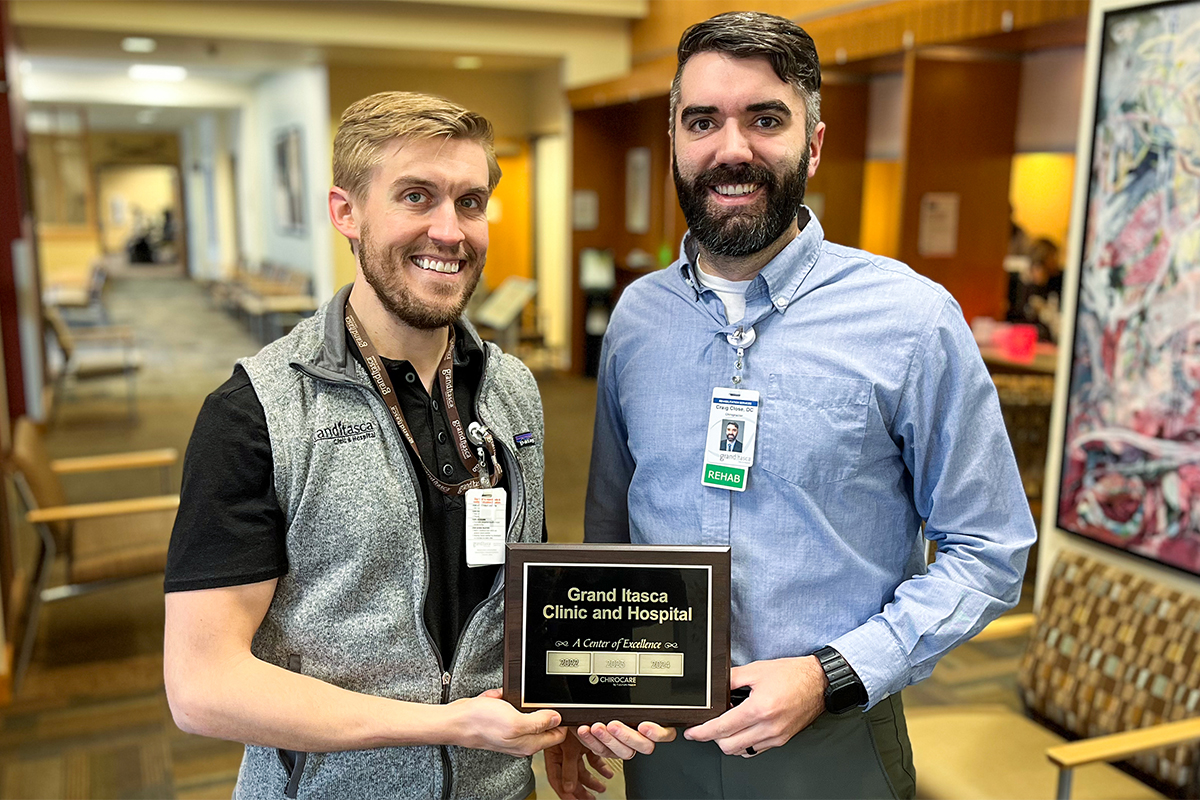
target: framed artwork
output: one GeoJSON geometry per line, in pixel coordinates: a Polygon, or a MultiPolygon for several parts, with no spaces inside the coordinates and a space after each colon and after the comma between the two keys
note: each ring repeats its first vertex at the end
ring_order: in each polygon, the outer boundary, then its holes
{"type": "Polygon", "coordinates": [[[296,126],[281,130],[276,136],[274,150],[274,186],[276,222],[283,233],[302,236],[306,230],[304,209],[305,193],[302,161],[303,153],[301,128],[296,126]]]}
{"type": "Polygon", "coordinates": [[[1098,31],[1094,20],[1085,93],[1094,104],[1090,135],[1079,151],[1090,155],[1075,186],[1086,190],[1084,207],[1076,210],[1072,235],[1078,260],[1075,310],[1057,492],[1056,527],[1191,573],[1200,574],[1200,101],[1200,0],[1136,5],[1100,1],[1098,31]]]}

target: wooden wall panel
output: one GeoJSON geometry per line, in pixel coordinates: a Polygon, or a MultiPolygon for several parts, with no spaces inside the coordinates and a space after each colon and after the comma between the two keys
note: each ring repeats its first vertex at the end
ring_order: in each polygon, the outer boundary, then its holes
{"type": "Polygon", "coordinates": [[[865,83],[827,84],[822,88],[821,116],[827,127],[819,169],[809,184],[809,196],[819,193],[824,196],[824,212],[820,220],[827,240],[851,246],[859,246],[863,199],[863,186],[869,100],[869,85],[865,83]]]}
{"type": "Polygon", "coordinates": [[[1015,60],[939,60],[910,54],[906,66],[909,82],[902,197],[899,258],[947,288],[958,300],[968,321],[978,315],[1000,317],[1004,314],[1006,274],[1002,265],[1009,244],[1008,203],[1021,63],[1015,60]],[[931,192],[956,192],[960,198],[956,255],[924,259],[918,251],[921,196],[931,192]]]}
{"type": "Polygon", "coordinates": [[[567,94],[572,107],[578,109],[614,104],[667,92],[675,67],[675,51],[680,35],[689,25],[725,11],[753,9],[784,16],[799,22],[815,41],[825,72],[837,70],[842,63],[847,70],[892,69],[885,59],[916,48],[974,43],[996,49],[1018,50],[1083,43],[1089,0],[887,0],[875,3],[834,0],[651,0],[650,13],[632,26],[633,70],[621,78],[572,90],[567,94]],[[1049,39],[1038,35],[1039,31],[1052,32],[1049,39]]]}
{"type": "Polygon", "coordinates": [[[668,129],[668,99],[662,96],[638,102],[575,112],[573,131],[573,189],[596,191],[599,201],[599,227],[594,231],[572,231],[573,332],[573,369],[579,373],[584,367],[584,297],[578,286],[579,255],[583,248],[610,249],[614,254],[618,270],[617,293],[638,274],[625,269],[628,255],[635,247],[656,257],[664,244],[675,257],[681,236],[686,229],[671,180],[668,129]],[[626,153],[632,147],[649,147],[651,152],[650,230],[644,234],[628,233],[625,224],[625,175],[626,153]]]}
{"type": "Polygon", "coordinates": [[[648,16],[634,22],[631,33],[633,58],[635,63],[668,53],[674,54],[681,34],[689,26],[718,14],[730,11],[759,11],[798,20],[805,19],[860,5],[862,0],[685,0],[651,0],[648,16]]]}

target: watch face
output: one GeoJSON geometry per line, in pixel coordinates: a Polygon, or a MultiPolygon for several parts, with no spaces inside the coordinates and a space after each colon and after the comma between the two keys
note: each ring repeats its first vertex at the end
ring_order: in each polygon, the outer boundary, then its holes
{"type": "Polygon", "coordinates": [[[835,687],[831,686],[826,696],[826,708],[834,714],[840,714],[858,707],[861,703],[859,699],[860,695],[860,686],[853,682],[849,682],[835,687]]]}

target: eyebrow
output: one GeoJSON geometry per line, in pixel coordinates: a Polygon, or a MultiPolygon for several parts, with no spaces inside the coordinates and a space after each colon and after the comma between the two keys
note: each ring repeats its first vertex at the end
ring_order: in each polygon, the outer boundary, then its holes
{"type": "Polygon", "coordinates": [[[771,100],[747,106],[746,110],[751,112],[770,111],[779,113],[790,118],[792,115],[791,109],[783,102],[778,100],[771,100]]]}
{"type": "MultiPolygon", "coordinates": [[[[440,188],[436,183],[427,179],[415,176],[402,176],[393,181],[390,188],[394,191],[406,186],[416,186],[434,189],[440,188]]],[[[487,196],[491,193],[487,187],[479,186],[467,188],[462,194],[480,194],[487,196]]]]}
{"type": "MultiPolygon", "coordinates": [[[[745,109],[745,111],[754,113],[766,111],[776,112],[789,118],[793,116],[791,110],[784,102],[777,100],[770,100],[749,105],[745,109]]],[[[686,122],[693,117],[711,115],[718,113],[717,106],[688,106],[681,113],[681,122],[686,122]]]]}
{"type": "Polygon", "coordinates": [[[689,119],[696,116],[711,115],[717,112],[716,106],[687,106],[681,113],[681,121],[685,122],[689,119]]]}

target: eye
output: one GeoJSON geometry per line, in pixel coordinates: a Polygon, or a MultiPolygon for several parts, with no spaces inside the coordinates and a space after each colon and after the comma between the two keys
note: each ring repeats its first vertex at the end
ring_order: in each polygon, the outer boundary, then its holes
{"type": "Polygon", "coordinates": [[[699,132],[706,132],[713,129],[715,123],[710,119],[702,118],[694,120],[690,125],[689,128],[694,131],[699,132]]]}
{"type": "Polygon", "coordinates": [[[417,191],[409,191],[403,195],[403,200],[406,202],[416,204],[421,202],[425,199],[425,195],[421,192],[417,191]]]}
{"type": "Polygon", "coordinates": [[[482,206],[481,201],[475,197],[468,197],[460,199],[459,204],[464,208],[471,210],[479,210],[482,206]]]}
{"type": "Polygon", "coordinates": [[[760,129],[769,130],[777,128],[782,124],[778,118],[772,117],[760,117],[755,120],[754,125],[760,129]]]}

